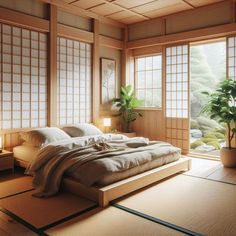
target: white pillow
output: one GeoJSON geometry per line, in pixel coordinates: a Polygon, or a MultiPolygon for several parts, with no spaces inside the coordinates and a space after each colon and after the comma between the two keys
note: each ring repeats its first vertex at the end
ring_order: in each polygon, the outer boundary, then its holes
{"type": "Polygon", "coordinates": [[[99,135],[103,134],[103,132],[95,126],[91,124],[85,123],[79,123],[81,124],[77,124],[70,126],[63,127],[62,130],[63,130],[72,137],[79,137],[93,135],[99,135]]]}
{"type": "Polygon", "coordinates": [[[20,135],[21,139],[23,139],[25,143],[23,144],[37,147],[41,147],[53,142],[68,139],[72,138],[66,133],[62,130],[58,128],[54,127],[48,127],[46,128],[42,128],[36,129],[26,132],[21,133],[20,135]]]}

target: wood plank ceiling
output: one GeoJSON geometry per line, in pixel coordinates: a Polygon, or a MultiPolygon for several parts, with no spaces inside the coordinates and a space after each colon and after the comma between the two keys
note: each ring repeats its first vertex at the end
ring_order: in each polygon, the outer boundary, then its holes
{"type": "Polygon", "coordinates": [[[186,10],[192,9],[222,1],[224,0],[61,0],[69,5],[78,7],[90,12],[96,13],[98,15],[106,17],[125,24],[131,24],[171,14],[186,10]]]}

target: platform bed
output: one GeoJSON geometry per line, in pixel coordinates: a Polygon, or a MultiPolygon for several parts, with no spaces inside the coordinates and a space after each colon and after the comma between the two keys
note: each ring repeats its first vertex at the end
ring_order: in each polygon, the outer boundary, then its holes
{"type": "Polygon", "coordinates": [[[125,195],[154,183],[158,181],[178,173],[184,171],[191,170],[191,159],[186,157],[185,157],[178,160],[162,166],[142,173],[128,178],[109,185],[104,187],[87,187],[69,177],[65,177],[62,182],[62,189],[77,195],[82,196],[91,200],[98,202],[99,206],[106,207],[112,200],[116,199],[125,195]]]}
{"type": "MultiPolygon", "coordinates": [[[[69,177],[64,177],[62,183],[62,189],[66,191],[70,192],[76,195],[81,196],[94,201],[98,203],[102,207],[106,207],[112,201],[118,198],[149,185],[166,178],[178,173],[192,169],[191,168],[191,158],[183,157],[178,160],[144,172],[136,175],[103,187],[96,186],[88,187],[69,177]]],[[[28,162],[15,158],[15,164],[22,167],[27,168],[28,162]]]]}

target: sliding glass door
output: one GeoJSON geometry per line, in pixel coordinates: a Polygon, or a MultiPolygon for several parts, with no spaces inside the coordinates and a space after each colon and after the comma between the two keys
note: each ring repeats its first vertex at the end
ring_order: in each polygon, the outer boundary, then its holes
{"type": "MultiPolygon", "coordinates": [[[[220,124],[218,120],[214,119],[210,119],[209,115],[203,113],[202,109],[207,102],[208,97],[201,92],[206,91],[210,93],[214,92],[220,82],[226,79],[226,38],[212,41],[199,42],[196,44],[191,44],[190,49],[190,114],[191,118],[190,123],[190,150],[192,153],[201,154],[214,157],[219,157],[219,151],[221,147],[225,145],[225,129],[224,125],[220,124]]],[[[234,63],[230,59],[230,65],[234,63]]],[[[233,75],[231,68],[230,71],[233,75]]]]}

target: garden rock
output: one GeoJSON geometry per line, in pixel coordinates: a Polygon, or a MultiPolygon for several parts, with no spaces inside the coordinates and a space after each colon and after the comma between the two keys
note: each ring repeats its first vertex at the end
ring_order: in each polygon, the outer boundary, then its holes
{"type": "Polygon", "coordinates": [[[196,138],[201,138],[203,134],[202,134],[201,130],[197,129],[191,129],[190,131],[191,137],[196,138]]]}

